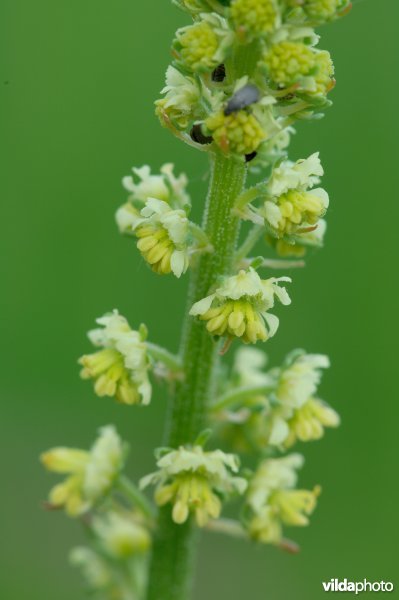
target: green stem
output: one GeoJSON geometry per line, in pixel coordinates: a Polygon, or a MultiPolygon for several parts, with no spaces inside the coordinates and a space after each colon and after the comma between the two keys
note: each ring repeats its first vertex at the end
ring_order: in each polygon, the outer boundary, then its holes
{"type": "MultiPolygon", "coordinates": [[[[239,230],[239,219],[232,212],[235,200],[242,190],[245,182],[246,170],[244,162],[218,153],[211,156],[211,182],[203,219],[203,227],[216,252],[201,255],[196,268],[192,272],[188,298],[188,303],[181,345],[181,353],[185,379],[177,383],[175,396],[172,403],[168,424],[166,444],[172,447],[193,443],[197,436],[206,424],[206,408],[210,403],[214,389],[214,375],[218,361],[218,345],[208,333],[203,323],[189,316],[188,311],[193,303],[204,297],[221,276],[232,273],[234,264],[235,252],[239,230]]],[[[197,531],[191,520],[182,525],[176,525],[171,518],[171,510],[168,505],[160,510],[157,534],[154,545],[150,574],[148,600],[187,600],[190,596],[192,569],[196,546],[197,531]]]]}
{"type": "Polygon", "coordinates": [[[164,348],[155,344],[148,342],[146,342],[148,353],[155,361],[161,362],[173,372],[178,372],[182,370],[182,363],[180,357],[173,354],[164,348]]]}
{"type": "Polygon", "coordinates": [[[236,538],[249,540],[248,534],[244,528],[239,522],[229,519],[218,519],[209,521],[206,527],[208,531],[228,535],[236,538]]]}
{"type": "Polygon", "coordinates": [[[155,515],[153,507],[147,499],[133,483],[125,476],[121,476],[118,481],[117,486],[121,492],[125,495],[127,499],[131,501],[133,505],[141,510],[145,516],[152,520],[154,519],[155,515]]]}
{"type": "Polygon", "coordinates": [[[247,256],[252,250],[261,237],[265,230],[265,228],[259,225],[254,225],[250,230],[247,237],[243,243],[237,251],[236,256],[236,262],[239,263],[243,259],[247,257],[247,256]]]}
{"type": "Polygon", "coordinates": [[[216,412],[230,407],[249,398],[253,398],[255,396],[263,395],[269,393],[275,388],[275,381],[270,378],[270,383],[261,385],[249,386],[238,388],[226,393],[218,398],[210,407],[211,412],[216,412]]]}
{"type": "MultiPolygon", "coordinates": [[[[235,204],[235,208],[239,210],[244,208],[248,204],[254,200],[255,200],[262,194],[262,190],[260,186],[254,186],[244,191],[237,199],[235,204]]],[[[263,182],[261,185],[264,186],[263,182]]]]}
{"type": "MultiPolygon", "coordinates": [[[[198,262],[191,275],[186,316],[184,321],[181,348],[182,363],[185,377],[176,383],[176,393],[171,403],[166,430],[166,444],[173,447],[193,443],[205,425],[207,408],[214,393],[214,375],[218,366],[218,345],[211,337],[202,323],[187,314],[194,303],[207,295],[212,286],[216,284],[221,276],[231,274],[235,267],[235,254],[239,231],[240,220],[234,209],[236,199],[242,193],[245,183],[247,170],[244,160],[214,152],[211,156],[211,180],[203,218],[203,228],[215,252],[198,255],[198,262]]],[[[172,521],[170,505],[160,509],[157,531],[150,568],[149,586],[147,600],[188,600],[190,596],[194,561],[199,533],[192,520],[178,526],[172,521]]],[[[252,76],[262,49],[257,41],[236,48],[231,59],[226,61],[227,81],[232,83],[245,75],[252,76]]]]}

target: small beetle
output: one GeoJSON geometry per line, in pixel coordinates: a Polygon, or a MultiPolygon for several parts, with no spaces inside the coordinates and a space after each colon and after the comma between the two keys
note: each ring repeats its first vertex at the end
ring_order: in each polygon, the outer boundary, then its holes
{"type": "Polygon", "coordinates": [[[260,91],[255,85],[251,84],[247,84],[236,92],[228,102],[224,111],[224,114],[227,116],[233,113],[243,109],[255,103],[259,100],[260,96],[260,91]]]}
{"type": "Polygon", "coordinates": [[[226,72],[225,65],[221,64],[215,68],[212,74],[212,81],[218,83],[223,82],[226,76],[226,72]]]}
{"type": "Polygon", "coordinates": [[[190,132],[190,136],[193,141],[197,143],[202,145],[206,145],[212,143],[213,139],[211,136],[207,136],[203,134],[201,124],[197,123],[198,124],[194,124],[190,132]]]}
{"type": "Polygon", "coordinates": [[[255,151],[251,153],[245,155],[245,159],[246,163],[248,163],[252,161],[257,155],[257,152],[255,151]]]}

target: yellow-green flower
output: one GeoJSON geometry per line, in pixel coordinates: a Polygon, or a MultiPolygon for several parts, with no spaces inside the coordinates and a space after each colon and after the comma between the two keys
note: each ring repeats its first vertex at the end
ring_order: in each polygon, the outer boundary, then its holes
{"type": "Polygon", "coordinates": [[[273,246],[278,255],[285,258],[288,257],[293,257],[300,258],[304,256],[309,247],[314,247],[319,248],[323,246],[327,224],[324,219],[319,219],[316,228],[299,234],[296,234],[288,240],[281,238],[277,239],[271,235],[267,236],[268,243],[273,246]]]}
{"type": "Polygon", "coordinates": [[[206,21],[202,21],[177,32],[178,36],[178,41],[181,47],[180,54],[182,60],[192,71],[209,70],[217,66],[217,60],[214,59],[218,49],[218,37],[210,25],[206,21]]]}
{"type": "MultiPolygon", "coordinates": [[[[313,188],[314,185],[320,181],[319,177],[324,173],[317,152],[305,160],[301,160],[296,163],[285,161],[273,170],[270,180],[265,187],[266,197],[264,204],[260,209],[254,211],[266,225],[276,238],[291,238],[296,235],[304,234],[315,229],[321,218],[325,213],[329,204],[329,198],[327,192],[322,188],[313,188]]],[[[290,239],[291,243],[295,243],[296,239],[290,239]]],[[[250,213],[247,218],[251,218],[250,213]]]]}
{"type": "Polygon", "coordinates": [[[334,410],[325,403],[314,396],[322,376],[322,369],[329,367],[329,358],[324,355],[299,353],[295,351],[292,357],[288,357],[283,368],[271,371],[276,378],[274,393],[274,402],[266,416],[268,443],[273,446],[289,448],[298,440],[304,442],[319,439],[323,436],[325,427],[337,427],[340,421],[339,416],[334,410]]]}
{"type": "Polygon", "coordinates": [[[179,70],[172,66],[169,66],[166,72],[166,85],[161,92],[165,96],[155,102],[156,108],[156,113],[160,120],[162,125],[166,127],[174,127],[180,130],[186,130],[189,124],[193,121],[201,116],[201,112],[198,112],[201,90],[194,78],[183,75],[179,70]]]}
{"type": "Polygon", "coordinates": [[[257,35],[269,33],[274,30],[279,21],[279,10],[275,0],[233,0],[231,4],[230,15],[236,29],[240,35],[250,38],[257,35]]]}
{"type": "Polygon", "coordinates": [[[334,75],[335,69],[330,53],[327,51],[317,51],[315,57],[316,70],[314,77],[316,88],[315,93],[325,95],[335,86],[334,75]]]}
{"type": "Polygon", "coordinates": [[[189,221],[184,210],[174,210],[165,202],[150,197],[141,213],[142,218],[138,220],[133,230],[138,239],[137,246],[143,257],[155,272],[159,274],[168,274],[172,272],[177,278],[187,271],[189,263],[189,249],[188,245],[189,221]]]}
{"type": "Polygon", "coordinates": [[[350,9],[351,5],[350,0],[284,0],[288,10],[285,16],[286,20],[298,26],[299,24],[310,25],[314,27],[326,23],[344,15],[350,9]]]}
{"type": "Polygon", "coordinates": [[[103,347],[98,352],[82,356],[79,361],[83,368],[80,374],[83,379],[94,379],[94,388],[97,395],[113,397],[120,402],[128,405],[139,404],[149,404],[151,397],[151,385],[148,378],[149,361],[147,355],[145,340],[146,333],[143,327],[139,332],[131,329],[126,319],[115,310],[113,313],[105,315],[96,321],[102,328],[90,331],[88,335],[93,345],[103,347]]]}
{"type": "Polygon", "coordinates": [[[126,558],[133,555],[145,553],[150,548],[151,542],[151,538],[146,528],[135,520],[132,514],[112,511],[104,514],[93,519],[92,527],[100,545],[107,554],[114,558],[126,558]]]}
{"type": "Polygon", "coordinates": [[[283,533],[283,525],[292,526],[306,526],[310,523],[308,516],[312,514],[316,506],[317,500],[320,493],[320,487],[316,486],[312,491],[306,490],[284,490],[276,492],[270,496],[268,504],[260,509],[258,513],[254,515],[248,526],[248,530],[251,537],[255,540],[262,543],[278,544],[281,542],[283,533]]]}
{"type": "Polygon", "coordinates": [[[71,565],[75,566],[79,568],[90,591],[97,592],[107,591],[109,593],[113,580],[113,576],[112,571],[106,560],[90,547],[80,546],[72,549],[69,558],[71,565]]]}
{"type": "Polygon", "coordinates": [[[304,9],[309,16],[310,17],[316,19],[321,19],[326,20],[333,17],[342,4],[342,0],[305,0],[304,9]]]}
{"type": "Polygon", "coordinates": [[[218,518],[222,508],[221,498],[236,493],[241,494],[245,491],[247,484],[245,479],[235,476],[239,468],[239,463],[234,455],[224,453],[220,450],[205,452],[201,446],[181,447],[177,450],[172,450],[160,458],[157,463],[159,470],[143,478],[140,483],[140,487],[144,488],[151,484],[157,485],[155,500],[160,507],[168,503],[173,503],[172,518],[178,524],[183,524],[189,517],[190,513],[194,514],[198,526],[203,527],[210,518],[218,518]]]}
{"type": "Polygon", "coordinates": [[[298,7],[298,10],[303,14],[304,18],[315,24],[320,24],[333,19],[340,15],[350,4],[347,0],[288,0],[288,4],[294,8],[298,7]]]}
{"type": "Polygon", "coordinates": [[[293,359],[288,358],[288,364],[280,370],[276,390],[276,396],[280,404],[294,408],[299,408],[303,406],[316,391],[322,377],[322,369],[329,368],[330,364],[328,356],[320,354],[307,354],[303,352],[293,359]]]}
{"type": "Polygon", "coordinates": [[[130,194],[127,202],[118,208],[115,216],[119,231],[123,234],[134,235],[134,229],[138,222],[142,217],[140,211],[150,198],[155,198],[166,203],[173,208],[186,208],[190,206],[191,201],[186,189],[188,181],[187,176],[183,173],[177,176],[174,173],[174,165],[171,163],[167,163],[161,166],[159,174],[153,174],[149,166],[145,165],[139,168],[132,167],[133,175],[125,176],[122,181],[123,186],[130,194]]]}
{"type": "Polygon", "coordinates": [[[205,125],[216,144],[220,147],[223,152],[237,154],[242,156],[256,151],[260,144],[265,139],[266,135],[261,125],[255,116],[251,113],[245,110],[240,110],[231,114],[227,115],[222,111],[212,115],[205,121],[205,125]]]}
{"type": "Polygon", "coordinates": [[[334,85],[333,74],[334,76],[334,66],[330,55],[328,51],[321,51],[300,41],[289,40],[285,40],[274,44],[267,51],[264,58],[269,77],[275,86],[279,88],[287,88],[294,84],[298,85],[298,91],[302,91],[310,95],[325,95],[331,90],[334,85]]]}
{"type": "Polygon", "coordinates": [[[303,457],[297,454],[293,454],[283,458],[266,460],[261,463],[250,482],[247,494],[247,504],[249,511],[249,515],[246,519],[246,526],[251,537],[256,540],[263,543],[279,544],[282,539],[284,525],[293,526],[305,526],[309,524],[308,516],[315,510],[317,498],[321,491],[318,485],[312,491],[295,489],[297,478],[296,470],[303,465],[303,457]]]}
{"type": "Polygon", "coordinates": [[[161,168],[159,173],[153,174],[150,167],[147,164],[139,168],[132,167],[133,174],[123,177],[122,182],[123,186],[130,194],[129,201],[136,201],[144,204],[150,198],[156,198],[174,206],[177,204],[186,205],[190,203],[190,200],[186,190],[188,181],[187,176],[183,173],[177,176],[174,173],[174,165],[171,163],[165,163],[161,168]]]}
{"type": "Polygon", "coordinates": [[[211,10],[207,0],[174,0],[177,5],[181,8],[194,15],[198,15],[198,14],[207,10],[211,10]]]}
{"type": "Polygon", "coordinates": [[[280,281],[292,281],[286,277],[261,280],[255,269],[251,268],[247,271],[242,270],[237,275],[225,279],[221,286],[212,294],[194,304],[190,311],[190,315],[196,316],[207,322],[206,328],[212,335],[238,337],[245,343],[255,343],[259,341],[265,341],[276,333],[279,323],[278,318],[268,312],[274,305],[275,295],[283,305],[288,305],[291,301],[286,290],[278,285],[280,281]]]}
{"type": "Polygon", "coordinates": [[[326,210],[328,205],[328,200],[324,190],[318,189],[308,192],[291,190],[279,197],[277,202],[269,201],[265,202],[265,216],[267,220],[277,232],[278,236],[287,235],[289,236],[297,232],[300,227],[306,224],[306,227],[315,225],[326,210]]]}
{"type": "Polygon", "coordinates": [[[268,69],[269,75],[273,82],[280,87],[287,87],[302,77],[308,76],[315,67],[315,58],[313,49],[307,45],[301,42],[289,41],[282,41],[271,46],[265,57],[265,62],[268,69]]]}
{"type": "Polygon", "coordinates": [[[294,411],[291,417],[287,422],[289,432],[287,437],[284,442],[284,446],[288,448],[295,444],[297,440],[304,442],[321,439],[324,434],[324,429],[328,427],[335,428],[339,426],[340,422],[340,418],[337,412],[321,400],[314,398],[310,398],[304,405],[294,411]]]}
{"type": "Polygon", "coordinates": [[[49,497],[50,504],[56,507],[63,507],[69,516],[76,517],[87,511],[96,503],[109,492],[122,467],[125,453],[122,442],[113,426],[101,428],[100,434],[90,451],[63,447],[56,447],[42,454],[41,461],[48,470],[52,472],[69,475],[64,481],[51,489],[49,497]]]}
{"type": "Polygon", "coordinates": [[[179,61],[184,67],[194,72],[208,71],[213,69],[225,60],[226,54],[230,45],[233,40],[233,36],[229,29],[225,20],[215,13],[209,14],[205,13],[201,15],[201,20],[189,26],[179,29],[176,34],[176,39],[173,46],[179,61]]]}

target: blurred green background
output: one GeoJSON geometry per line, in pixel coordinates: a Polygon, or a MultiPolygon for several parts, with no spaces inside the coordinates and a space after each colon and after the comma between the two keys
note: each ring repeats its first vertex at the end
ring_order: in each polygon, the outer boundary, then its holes
{"type": "MultiPolygon", "coordinates": [[[[197,216],[203,203],[207,165],[204,157],[183,146],[158,126],[151,104],[162,86],[170,41],[177,26],[187,21],[167,0],[102,2],[2,0],[1,123],[5,154],[2,161],[1,282],[2,371],[1,464],[2,483],[0,597],[9,600],[79,600],[85,597],[79,575],[67,566],[66,553],[81,539],[78,525],[59,514],[47,514],[39,507],[54,479],[42,471],[37,458],[41,450],[60,444],[88,447],[98,427],[113,421],[131,445],[129,473],[137,478],[153,468],[152,449],[160,443],[166,393],[158,387],[152,405],[146,410],[121,407],[93,395],[90,385],[79,380],[76,358],[89,348],[85,335],[96,317],[117,306],[134,325],[147,322],[153,340],[177,349],[187,279],[157,278],[143,264],[131,241],[120,237],[113,222],[115,208],[126,199],[120,181],[133,165],[148,163],[156,168],[169,160],[188,173],[197,216]]],[[[332,198],[326,249],[311,257],[306,270],[293,272],[292,307],[283,311],[280,332],[266,347],[274,365],[294,346],[330,354],[333,366],[323,381],[322,393],[342,414],[343,426],[320,442],[303,448],[308,459],[300,479],[303,486],[321,482],[324,491],[310,528],[293,532],[303,548],[298,557],[208,534],[203,539],[195,599],[311,599],[324,597],[320,583],[333,577],[396,581],[399,488],[397,445],[399,409],[396,397],[397,365],[398,220],[396,147],[398,138],[397,99],[399,90],[397,26],[399,15],[398,0],[367,0],[356,4],[351,16],[322,30],[322,45],[332,51],[336,63],[338,86],[333,93],[334,105],[323,121],[300,127],[290,156],[298,159],[319,149],[327,174],[324,182],[332,198]]]]}

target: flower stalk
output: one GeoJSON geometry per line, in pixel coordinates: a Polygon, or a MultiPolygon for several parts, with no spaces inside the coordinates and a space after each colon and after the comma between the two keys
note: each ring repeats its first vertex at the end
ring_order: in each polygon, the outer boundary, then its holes
{"type": "MultiPolygon", "coordinates": [[[[211,243],[217,249],[215,253],[201,256],[197,269],[192,273],[189,292],[188,306],[203,297],[218,277],[230,272],[233,264],[240,223],[238,217],[233,215],[232,208],[245,183],[246,169],[244,163],[224,157],[220,152],[211,157],[211,183],[204,213],[203,227],[211,243]]],[[[182,362],[185,375],[184,381],[178,383],[175,396],[172,402],[167,428],[166,443],[172,447],[176,447],[191,443],[205,426],[206,408],[212,393],[218,358],[218,344],[209,335],[202,324],[190,318],[187,313],[184,324],[181,348],[182,362]]],[[[150,572],[148,600],[185,600],[189,597],[192,580],[192,571],[198,534],[192,519],[183,525],[177,525],[172,521],[170,507],[163,507],[160,513],[150,572]]]]}
{"type": "Polygon", "coordinates": [[[89,451],[60,446],[41,454],[45,468],[66,478],[50,490],[48,507],[64,509],[69,518],[80,517],[88,533],[88,545],[72,551],[70,561],[81,569],[90,592],[100,600],[188,600],[191,596],[198,543],[201,528],[297,553],[298,545],[284,537],[285,526],[307,527],[322,489],[317,485],[310,490],[298,488],[298,471],[305,462],[301,453],[286,454],[297,442],[320,440],[326,429],[339,426],[339,415],[317,395],[323,372],[330,365],[328,357],[293,349],[280,366],[269,367],[267,356],[258,346],[274,337],[280,327],[275,304],[290,306],[291,299],[285,285],[292,279],[267,271],[303,267],[305,253],[323,245],[330,196],[319,184],[324,173],[318,152],[295,162],[288,159],[288,148],[295,121],[315,119],[332,103],[326,96],[335,87],[334,68],[329,52],[318,48],[319,37],[313,29],[343,15],[350,3],[344,0],[172,0],[194,19],[192,24],[178,30],[172,45],[173,60],[166,73],[166,84],[155,104],[159,122],[180,140],[209,155],[210,179],[201,225],[190,221],[191,200],[185,174],[176,175],[173,164],[165,163],[157,174],[146,164],[122,179],[129,196],[115,214],[120,233],[134,240],[142,259],[157,276],[183,277],[189,272],[189,288],[178,356],[156,344],[145,324],[133,325],[115,309],[101,317],[87,336],[95,349],[79,358],[81,378],[90,381],[98,398],[111,398],[124,405],[145,407],[151,402],[153,383],[167,383],[169,400],[162,447],[155,450],[157,469],[134,483],[124,472],[128,448],[113,426],[103,427],[89,451]],[[237,495],[242,503],[235,520],[224,518],[224,504],[237,495]],[[251,256],[262,241],[271,255],[251,256]],[[234,355],[230,366],[222,359],[227,352],[234,355]],[[144,490],[153,485],[153,502],[144,490]]]}

